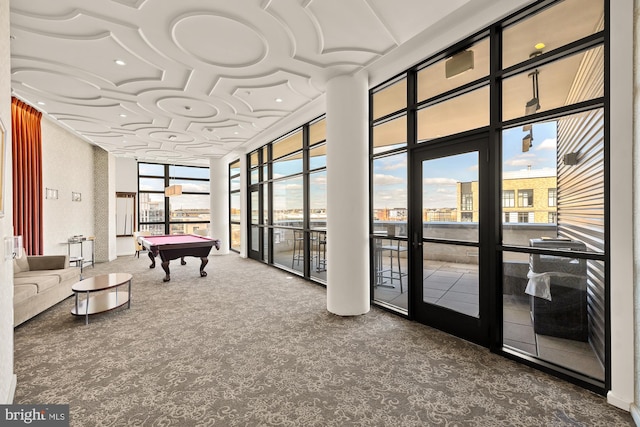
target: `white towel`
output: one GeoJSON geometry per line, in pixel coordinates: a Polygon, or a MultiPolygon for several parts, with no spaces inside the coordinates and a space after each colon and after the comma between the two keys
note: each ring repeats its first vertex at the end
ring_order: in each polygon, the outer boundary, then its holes
{"type": "Polygon", "coordinates": [[[551,274],[546,272],[544,273],[533,273],[530,269],[527,275],[529,280],[526,287],[525,292],[526,293],[533,296],[543,298],[550,301],[552,300],[550,289],[551,274]]]}
{"type": "Polygon", "coordinates": [[[578,278],[583,279],[581,283],[586,284],[586,276],[560,272],[551,272],[535,273],[530,270],[527,275],[529,279],[524,293],[537,297],[543,298],[550,301],[552,300],[551,293],[551,277],[559,278],[564,277],[578,278]]]}

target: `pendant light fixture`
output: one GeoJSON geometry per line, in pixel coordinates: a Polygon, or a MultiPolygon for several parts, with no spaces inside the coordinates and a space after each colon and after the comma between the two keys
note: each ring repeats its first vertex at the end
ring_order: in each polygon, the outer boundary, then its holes
{"type": "Polygon", "coordinates": [[[170,197],[180,195],[182,194],[182,185],[171,185],[167,187],[165,187],[165,196],[170,197]]]}
{"type": "Polygon", "coordinates": [[[541,108],[539,98],[539,89],[538,80],[539,72],[537,69],[527,75],[532,79],[532,99],[527,102],[525,108],[525,115],[529,115],[535,113],[541,108]]]}
{"type": "MultiPolygon", "coordinates": [[[[168,197],[177,196],[182,194],[182,185],[176,184],[172,185],[170,185],[166,187],[165,188],[165,196],[168,197]]],[[[171,182],[171,173],[169,176],[171,182]]],[[[174,166],[176,165],[171,165],[174,166]]]]}

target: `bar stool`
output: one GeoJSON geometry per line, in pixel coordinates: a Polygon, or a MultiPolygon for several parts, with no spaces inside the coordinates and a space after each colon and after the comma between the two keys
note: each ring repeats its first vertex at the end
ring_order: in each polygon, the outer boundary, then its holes
{"type": "Polygon", "coordinates": [[[294,265],[299,265],[300,261],[304,261],[304,235],[303,231],[299,230],[293,230],[293,245],[292,264],[292,268],[294,268],[294,265]]]}
{"type": "Polygon", "coordinates": [[[379,264],[376,270],[377,276],[376,286],[382,287],[393,288],[395,289],[394,280],[399,280],[400,292],[403,293],[403,288],[402,279],[409,274],[402,270],[401,257],[401,253],[407,252],[407,247],[403,245],[401,240],[395,240],[386,245],[380,244],[376,244],[376,262],[379,264]],[[384,268],[383,263],[384,251],[388,251],[389,268],[384,268]],[[391,283],[390,285],[386,285],[384,279],[388,279],[391,283]]]}
{"type": "Polygon", "coordinates": [[[317,265],[316,272],[321,272],[326,271],[326,231],[324,230],[317,231],[318,235],[317,246],[317,265]]]}

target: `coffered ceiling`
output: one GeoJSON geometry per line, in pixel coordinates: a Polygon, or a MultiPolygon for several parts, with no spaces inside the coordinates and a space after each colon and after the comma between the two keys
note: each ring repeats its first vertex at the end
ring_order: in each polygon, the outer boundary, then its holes
{"type": "Polygon", "coordinates": [[[232,151],[241,151],[256,138],[292,114],[323,98],[326,82],[334,76],[367,68],[414,37],[468,4],[489,3],[485,0],[426,1],[422,0],[123,0],[11,0],[12,95],[38,108],[47,116],[86,140],[116,155],[166,163],[208,164],[208,158],[218,158],[232,151]]]}

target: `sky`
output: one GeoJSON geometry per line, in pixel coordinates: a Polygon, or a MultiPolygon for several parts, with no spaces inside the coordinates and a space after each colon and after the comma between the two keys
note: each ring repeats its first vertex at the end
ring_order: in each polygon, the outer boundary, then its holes
{"type": "MultiPolygon", "coordinates": [[[[186,209],[210,209],[209,196],[184,194],[179,196],[174,196],[170,198],[170,208],[173,210],[185,208],[186,209]]],[[[177,176],[188,178],[209,178],[209,169],[170,165],[170,177],[177,176]]],[[[183,180],[171,178],[171,184],[179,184],[183,186],[183,192],[202,192],[209,193],[210,189],[209,182],[183,180]]],[[[162,191],[164,184],[163,178],[140,178],[140,191],[162,191]]],[[[139,175],[151,175],[163,177],[164,173],[164,165],[154,164],[139,163],[139,175]]],[[[162,200],[163,195],[152,195],[153,200],[162,200]]]]}
{"type": "MultiPolygon", "coordinates": [[[[456,183],[474,181],[478,179],[478,153],[465,153],[450,157],[426,161],[423,165],[423,208],[451,208],[456,206],[456,183]]],[[[528,133],[520,127],[503,130],[503,172],[526,170],[530,165],[532,169],[547,169],[553,174],[556,169],[556,123],[552,121],[533,125],[533,146],[528,152],[522,153],[522,138],[528,133]]],[[[374,209],[391,208],[407,208],[407,155],[403,153],[374,160],[374,209]]],[[[302,209],[302,178],[296,177],[279,183],[274,186],[274,207],[278,209],[302,209]]],[[[312,209],[326,207],[326,172],[311,174],[311,189],[310,200],[312,209]]],[[[208,197],[185,195],[172,197],[170,201],[173,209],[184,207],[203,209],[209,209],[208,197]]],[[[279,162],[273,177],[277,177],[299,172],[301,168],[301,160],[279,162]]],[[[204,185],[196,182],[173,180],[179,184],[183,184],[183,192],[196,191],[209,192],[208,183],[204,185]]],[[[204,170],[196,170],[196,175],[192,175],[189,168],[172,166],[172,172],[185,176],[203,177],[204,170]]],[[[162,165],[141,165],[140,174],[163,174],[162,165]]],[[[140,190],[157,190],[148,180],[142,179],[140,190]]]]}
{"type": "MultiPolygon", "coordinates": [[[[426,161],[423,166],[423,207],[428,208],[450,208],[456,206],[456,182],[465,182],[477,180],[478,174],[478,153],[467,153],[445,158],[426,161]]],[[[503,131],[503,172],[526,170],[530,165],[532,169],[546,169],[553,174],[556,170],[556,121],[533,124],[533,145],[528,152],[522,153],[522,139],[528,132],[523,131],[521,126],[503,131]]],[[[377,159],[374,162],[374,208],[407,208],[407,175],[406,153],[377,159]]]]}

